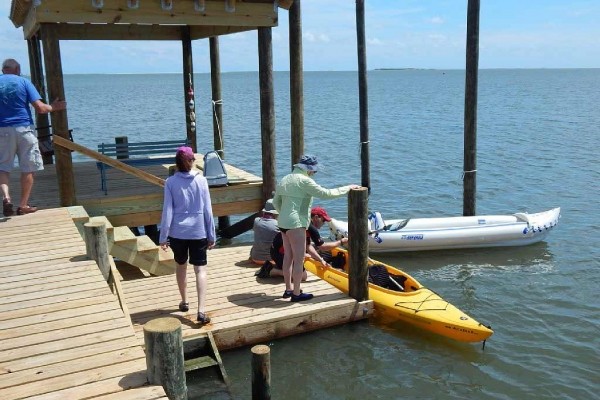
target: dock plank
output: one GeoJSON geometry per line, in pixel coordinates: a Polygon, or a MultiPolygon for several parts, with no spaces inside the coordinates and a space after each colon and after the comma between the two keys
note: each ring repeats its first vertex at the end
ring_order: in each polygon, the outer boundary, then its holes
{"type": "Polygon", "coordinates": [[[25,399],[78,399],[100,397],[152,399],[167,398],[161,386],[148,387],[145,374],[145,354],[128,318],[122,310],[117,299],[104,280],[95,262],[85,258],[85,245],[67,209],[58,208],[39,211],[28,215],[1,219],[0,239],[5,247],[0,262],[0,395],[1,400],[25,399]],[[121,397],[118,395],[131,389],[135,389],[121,397]]]}

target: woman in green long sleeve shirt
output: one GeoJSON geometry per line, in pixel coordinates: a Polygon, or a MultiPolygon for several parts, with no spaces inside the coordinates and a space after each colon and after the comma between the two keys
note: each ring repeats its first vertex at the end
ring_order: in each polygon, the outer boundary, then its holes
{"type": "Polygon", "coordinates": [[[279,213],[278,225],[282,233],[284,245],[284,252],[283,271],[286,288],[282,298],[291,298],[292,302],[312,299],[313,295],[308,293],[303,293],[300,289],[306,245],[306,231],[310,223],[310,209],[312,205],[313,197],[328,199],[340,197],[348,193],[351,189],[360,187],[354,184],[333,189],[326,189],[317,184],[313,179],[314,174],[318,171],[318,162],[316,156],[303,155],[299,163],[294,165],[293,171],[282,179],[277,186],[273,201],[275,207],[279,213]]]}

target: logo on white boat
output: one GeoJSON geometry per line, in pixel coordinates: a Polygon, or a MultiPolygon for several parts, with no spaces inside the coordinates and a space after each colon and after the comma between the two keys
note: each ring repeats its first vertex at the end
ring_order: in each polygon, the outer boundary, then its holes
{"type": "Polygon", "coordinates": [[[401,240],[422,240],[424,239],[424,235],[422,234],[415,234],[411,235],[403,235],[401,236],[401,240]]]}

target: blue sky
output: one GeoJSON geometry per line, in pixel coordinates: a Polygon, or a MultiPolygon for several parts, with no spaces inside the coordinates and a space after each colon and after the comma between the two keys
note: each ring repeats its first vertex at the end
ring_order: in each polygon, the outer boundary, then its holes
{"type": "MultiPolygon", "coordinates": [[[[499,0],[491,1],[481,0],[479,68],[600,68],[600,0],[499,0]]],[[[414,68],[465,69],[466,18],[467,0],[365,0],[366,10],[367,68],[414,68]]],[[[179,42],[118,41],[61,41],[61,48],[64,73],[145,73],[181,71],[181,46],[179,42]]],[[[305,71],[324,70],[357,70],[355,0],[302,0],[304,67],[305,71]]],[[[221,71],[256,71],[258,67],[256,31],[220,37],[221,71]]],[[[0,0],[0,58],[15,58],[22,62],[25,74],[28,70],[27,49],[21,29],[17,29],[8,18],[11,0],[0,0]]],[[[288,29],[288,12],[282,8],[279,13],[279,26],[273,30],[274,70],[289,70],[288,29]]],[[[193,41],[194,72],[209,72],[208,40],[193,41]]]]}

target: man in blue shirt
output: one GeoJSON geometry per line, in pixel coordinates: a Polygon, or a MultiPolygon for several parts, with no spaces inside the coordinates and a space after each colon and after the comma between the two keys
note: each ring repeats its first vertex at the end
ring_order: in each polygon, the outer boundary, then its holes
{"type": "Polygon", "coordinates": [[[9,175],[13,167],[15,155],[18,157],[21,174],[21,196],[17,216],[36,212],[37,208],[28,204],[34,180],[33,176],[34,172],[43,170],[43,164],[33,124],[33,119],[29,105],[31,104],[38,114],[43,114],[66,109],[66,101],[56,100],[49,105],[41,101],[41,97],[39,93],[30,81],[20,76],[21,72],[19,63],[13,59],[6,59],[2,64],[2,75],[0,75],[0,188],[3,198],[3,216],[10,216],[14,214],[13,206],[9,191],[9,175]]]}

